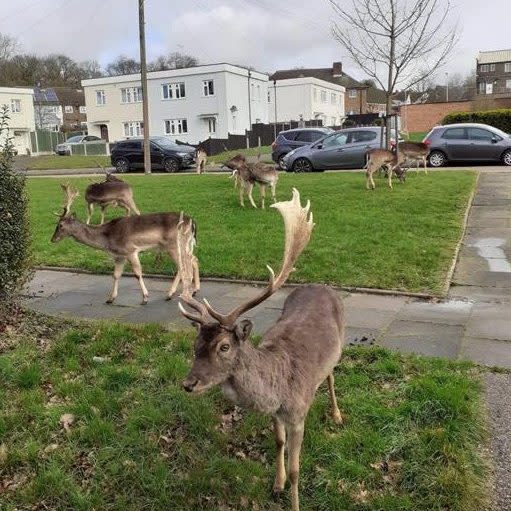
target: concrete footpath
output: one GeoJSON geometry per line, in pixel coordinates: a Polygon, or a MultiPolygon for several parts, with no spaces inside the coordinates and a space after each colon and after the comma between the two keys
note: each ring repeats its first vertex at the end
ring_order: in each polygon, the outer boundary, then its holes
{"type": "MultiPolygon", "coordinates": [[[[385,296],[374,294],[340,292],[346,308],[348,342],[375,342],[384,346],[402,351],[458,359],[466,358],[486,365],[511,368],[511,172],[481,174],[449,295],[446,300],[433,302],[407,296],[385,296]]],[[[124,277],[121,281],[118,300],[112,306],[104,303],[111,286],[111,276],[46,270],[39,270],[28,287],[26,303],[31,308],[46,313],[71,317],[124,321],[137,323],[158,322],[174,329],[187,324],[178,311],[177,300],[167,302],[164,298],[171,279],[147,278],[146,283],[150,293],[148,305],[140,305],[141,296],[136,278],[124,277]]],[[[225,311],[258,292],[255,286],[237,283],[203,281],[201,294],[217,308],[225,311]]],[[[246,315],[255,322],[255,332],[262,333],[276,321],[280,314],[283,301],[293,288],[284,288],[246,315]]]]}

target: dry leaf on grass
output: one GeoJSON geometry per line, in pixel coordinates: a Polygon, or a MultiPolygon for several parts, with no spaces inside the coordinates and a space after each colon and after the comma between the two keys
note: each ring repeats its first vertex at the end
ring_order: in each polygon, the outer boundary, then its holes
{"type": "Polygon", "coordinates": [[[72,424],[73,424],[75,420],[75,416],[72,414],[67,413],[67,414],[62,414],[59,421],[61,425],[64,429],[66,431],[70,431],[70,428],[72,424]]]}

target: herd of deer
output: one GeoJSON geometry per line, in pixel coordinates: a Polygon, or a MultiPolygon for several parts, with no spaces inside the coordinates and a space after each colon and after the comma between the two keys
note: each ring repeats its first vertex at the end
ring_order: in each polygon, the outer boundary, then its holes
{"type": "MultiPolygon", "coordinates": [[[[104,182],[90,184],[84,193],[87,204],[87,223],[81,222],[70,209],[79,192],[68,185],[61,185],[65,196],[65,203],[52,238],[53,243],[69,236],[81,243],[108,252],[114,259],[113,287],[106,303],[112,303],[118,295],[118,285],[126,260],[130,262],[141,289],[144,305],[148,300],[148,292],[143,279],[139,253],[153,248],[167,252],[178,268],[166,298],[171,299],[181,282],[179,310],[197,329],[193,365],[183,384],[184,391],[200,394],[218,384],[227,398],[242,406],[253,408],[272,417],[277,453],[275,478],[273,488],[275,494],[282,492],[288,476],[291,484],[292,511],[299,511],[298,477],[305,419],[319,386],[326,380],[331,401],[333,422],[341,425],[343,420],[337,402],[334,387],[334,369],[340,358],[344,340],[345,318],[339,294],[326,285],[308,285],[297,288],[287,296],[281,315],[276,324],[267,331],[257,348],[249,340],[253,322],[241,317],[266,300],[284,285],[301,253],[308,244],[314,225],[309,202],[302,208],[299,192],[293,188],[292,200],[271,204],[280,213],[284,221],[285,239],[282,266],[277,276],[269,265],[269,284],[258,295],[225,314],[215,310],[206,299],[199,301],[194,297],[200,289],[198,260],[194,253],[197,231],[196,223],[191,217],[175,212],[140,214],[134,201],[131,186],[109,174],[104,182]],[[107,206],[121,206],[128,215],[104,222],[104,214],[107,206]],[[95,204],[101,208],[101,225],[89,225],[95,204]],[[285,463],[285,446],[288,450],[287,477],[285,463]]],[[[249,165],[243,157],[238,156],[227,162],[240,189],[240,202],[246,190],[253,207],[252,189],[255,183],[260,184],[263,208],[266,186],[271,186],[274,202],[277,171],[258,163],[249,165]]],[[[368,170],[378,164],[389,166],[389,176],[400,160],[376,152],[370,155],[368,170]]]]}

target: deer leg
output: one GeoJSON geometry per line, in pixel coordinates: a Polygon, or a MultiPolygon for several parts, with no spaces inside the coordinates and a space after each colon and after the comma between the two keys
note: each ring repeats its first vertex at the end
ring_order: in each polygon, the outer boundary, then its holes
{"type": "Polygon", "coordinates": [[[300,454],[304,431],[304,423],[302,422],[298,424],[289,425],[287,429],[288,441],[288,470],[291,487],[291,493],[292,511],[299,511],[299,478],[300,458],[300,454]]]}
{"type": "Polygon", "coordinates": [[[137,207],[133,199],[131,198],[125,201],[126,206],[129,208],[130,212],[130,214],[133,213],[137,215],[140,215],[140,212],[137,207]]]}
{"type": "Polygon", "coordinates": [[[181,280],[181,276],[179,272],[180,271],[177,271],[171,283],[166,300],[171,300],[177,289],[181,280]]]}
{"type": "Polygon", "coordinates": [[[271,185],[271,189],[272,199],[273,203],[276,203],[276,184],[277,184],[276,182],[271,185]]]}
{"type": "Polygon", "coordinates": [[[193,278],[194,288],[193,295],[200,291],[200,282],[199,267],[198,258],[194,255],[192,260],[193,272],[193,278]]]}
{"type": "Polygon", "coordinates": [[[91,218],[93,214],[94,206],[95,205],[91,202],[92,203],[88,203],[87,208],[87,217],[86,224],[89,225],[90,223],[91,218]]]}
{"type": "Polygon", "coordinates": [[[244,206],[244,198],[245,188],[244,183],[240,183],[239,189],[239,193],[240,203],[243,208],[244,206]]]}
{"type": "Polygon", "coordinates": [[[142,292],[143,298],[142,304],[145,305],[148,301],[148,291],[145,285],[142,274],[142,268],[137,253],[132,253],[128,258],[131,265],[134,273],[139,282],[140,287],[142,292]]]}
{"type": "Polygon", "coordinates": [[[261,208],[264,209],[265,209],[265,205],[266,189],[266,185],[262,184],[260,185],[261,203],[261,208]]]}
{"type": "Polygon", "coordinates": [[[281,420],[274,416],[273,421],[273,425],[276,445],[277,449],[276,466],[276,474],[273,489],[274,495],[279,495],[284,489],[286,480],[285,459],[285,446],[286,436],[285,427],[281,420]]]}
{"type": "Polygon", "coordinates": [[[250,202],[253,207],[257,209],[257,205],[255,203],[252,195],[253,187],[254,186],[253,183],[249,183],[248,186],[248,194],[250,202]]]}
{"type": "Polygon", "coordinates": [[[424,156],[423,161],[424,171],[426,175],[428,174],[427,165],[427,158],[425,157],[424,156]]]}
{"type": "Polygon", "coordinates": [[[392,181],[393,167],[391,166],[389,166],[388,175],[388,184],[390,189],[393,189],[392,181]]]}
{"type": "Polygon", "coordinates": [[[328,386],[329,394],[332,406],[332,417],[335,423],[339,425],[343,424],[343,418],[338,406],[337,400],[335,392],[335,388],[334,384],[335,382],[333,373],[328,376],[327,382],[328,380],[328,386]]]}
{"type": "Polygon", "coordinates": [[[100,224],[101,226],[104,222],[105,218],[105,212],[107,208],[107,205],[101,205],[101,219],[100,224]]]}
{"type": "Polygon", "coordinates": [[[115,260],[115,263],[113,277],[113,285],[112,290],[110,296],[105,302],[109,304],[113,303],[118,294],[118,284],[123,272],[124,267],[125,263],[125,258],[120,258],[115,260]]]}

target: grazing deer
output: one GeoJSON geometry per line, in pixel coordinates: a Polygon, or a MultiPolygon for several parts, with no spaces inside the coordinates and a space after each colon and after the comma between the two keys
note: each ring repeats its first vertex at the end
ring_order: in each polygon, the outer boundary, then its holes
{"type": "Polygon", "coordinates": [[[241,154],[237,154],[229,160],[223,163],[222,162],[222,166],[229,168],[232,172],[230,178],[234,179],[234,186],[236,190],[239,185],[239,176],[237,170],[241,164],[247,164],[245,156],[241,154]]]}
{"type": "Polygon", "coordinates": [[[427,144],[419,142],[400,142],[398,145],[398,161],[400,165],[408,160],[414,160],[416,163],[416,167],[417,173],[419,168],[419,163],[422,162],[425,174],[428,174],[427,167],[427,159],[429,155],[430,151],[429,147],[427,144]]]}
{"type": "Polygon", "coordinates": [[[207,161],[207,152],[203,149],[199,149],[197,150],[196,163],[196,170],[198,174],[205,173],[205,168],[207,161]]]}
{"type": "Polygon", "coordinates": [[[108,206],[118,206],[125,209],[127,215],[133,214],[141,215],[134,201],[132,188],[129,184],[109,173],[103,182],[90,184],[85,191],[85,200],[87,203],[87,217],[86,224],[89,224],[92,216],[95,204],[99,205],[101,209],[101,220],[100,224],[104,224],[105,212],[108,206]]]}
{"type": "Polygon", "coordinates": [[[392,176],[394,172],[401,182],[405,182],[406,178],[406,171],[400,166],[395,152],[389,150],[376,148],[369,150],[367,154],[366,173],[366,189],[375,189],[375,185],[373,177],[374,173],[383,167],[385,167],[388,181],[388,185],[392,190],[392,176]]]}
{"type": "MultiPolygon", "coordinates": [[[[344,342],[345,321],[342,302],[336,292],[324,285],[308,285],[295,289],[286,299],[281,317],[273,327],[268,330],[257,348],[248,340],[253,325],[249,319],[238,320],[241,316],[263,302],[281,288],[294,268],[295,262],[308,243],[314,225],[309,201],[302,209],[298,191],[294,188],[292,200],[273,204],[283,217],[285,228],[285,245],[282,267],[278,275],[269,267],[270,277],[268,286],[255,297],[243,303],[227,314],[221,314],[206,301],[199,302],[188,292],[181,295],[181,301],[196,312],[187,311],[180,302],[181,313],[198,327],[193,365],[183,384],[185,391],[199,393],[219,384],[227,398],[239,404],[272,416],[277,449],[276,474],[273,488],[276,495],[283,491],[286,480],[284,453],[287,437],[289,478],[291,483],[292,511],[299,511],[298,484],[301,446],[304,432],[304,422],[317,390],[323,381],[327,380],[332,409],[332,418],[338,424],[342,424],[342,416],[336,401],[333,371],[339,360],[344,342]]],[[[186,264],[186,250],[180,250],[183,281],[192,281],[191,263],[186,264]]],[[[188,220],[188,233],[192,228],[188,220]]],[[[189,287],[183,283],[183,291],[189,287]]]]}
{"type": "MultiPolygon", "coordinates": [[[[102,225],[92,226],[86,224],[77,219],[75,214],[70,214],[71,205],[79,194],[78,190],[74,190],[68,185],[61,185],[65,195],[65,199],[63,212],[57,215],[59,219],[51,241],[57,242],[66,237],[71,237],[80,243],[105,251],[113,257],[115,263],[113,277],[113,287],[110,295],[106,302],[113,303],[118,294],[118,285],[126,260],[131,264],[134,273],[139,282],[143,297],[142,303],[146,304],[148,300],[148,292],[142,276],[142,268],[138,257],[139,252],[156,248],[167,252],[177,267],[177,227],[180,216],[176,213],[153,213],[116,218],[102,225]]],[[[198,261],[193,255],[193,270],[194,292],[198,291],[200,287],[198,261]]],[[[167,299],[171,299],[177,289],[181,278],[178,270],[168,292],[167,299]]],[[[192,224],[193,232],[193,240],[195,245],[196,224],[191,218],[185,217],[192,224]]]]}

